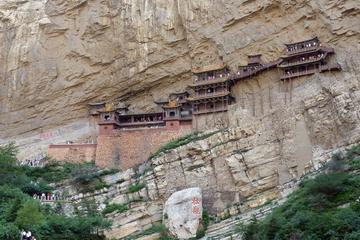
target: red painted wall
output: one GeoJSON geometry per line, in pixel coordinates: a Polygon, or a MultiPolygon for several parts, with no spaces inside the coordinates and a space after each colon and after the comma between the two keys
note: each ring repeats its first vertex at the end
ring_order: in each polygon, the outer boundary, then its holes
{"type": "Polygon", "coordinates": [[[96,164],[100,167],[127,169],[135,166],[146,161],[150,155],[154,153],[163,145],[173,140],[192,132],[192,126],[191,122],[185,122],[173,121],[167,123],[166,127],[129,129],[116,129],[112,131],[112,134],[108,134],[108,131],[103,131],[107,134],[99,134],[98,141],[98,146],[96,152],[96,164]]]}
{"type": "Polygon", "coordinates": [[[58,145],[50,145],[48,149],[48,155],[49,157],[58,161],[68,162],[73,163],[79,163],[95,161],[95,157],[97,145],[95,144],[60,144],[58,145]]]}

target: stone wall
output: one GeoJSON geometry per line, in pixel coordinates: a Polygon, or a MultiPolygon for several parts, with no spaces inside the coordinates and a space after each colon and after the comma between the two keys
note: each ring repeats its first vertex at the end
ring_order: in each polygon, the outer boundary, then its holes
{"type": "Polygon", "coordinates": [[[95,161],[96,147],[98,146],[95,144],[65,144],[61,145],[50,145],[48,149],[48,156],[53,159],[64,162],[77,163],[79,163],[95,161]]]}
{"type": "Polygon", "coordinates": [[[170,125],[169,123],[166,127],[146,128],[122,129],[117,129],[113,130],[112,134],[104,135],[99,135],[98,140],[98,146],[96,154],[96,164],[101,167],[106,167],[126,169],[133,167],[144,162],[163,145],[173,140],[192,132],[192,127],[190,122],[183,122],[180,124],[176,124],[170,125]]]}

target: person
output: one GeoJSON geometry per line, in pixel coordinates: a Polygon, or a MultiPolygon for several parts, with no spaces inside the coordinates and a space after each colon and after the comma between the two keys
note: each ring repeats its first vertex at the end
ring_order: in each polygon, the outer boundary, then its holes
{"type": "Polygon", "coordinates": [[[21,240],[26,240],[26,232],[23,230],[22,229],[21,236],[21,240]]]}
{"type": "Polygon", "coordinates": [[[31,230],[30,232],[29,230],[26,234],[26,240],[31,240],[32,236],[31,230]]]}

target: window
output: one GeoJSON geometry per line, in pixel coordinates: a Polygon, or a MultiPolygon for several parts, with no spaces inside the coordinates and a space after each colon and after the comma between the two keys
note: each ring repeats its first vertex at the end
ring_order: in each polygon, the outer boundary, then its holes
{"type": "Polygon", "coordinates": [[[174,117],[176,115],[174,111],[171,111],[170,113],[170,117],[174,117]]]}

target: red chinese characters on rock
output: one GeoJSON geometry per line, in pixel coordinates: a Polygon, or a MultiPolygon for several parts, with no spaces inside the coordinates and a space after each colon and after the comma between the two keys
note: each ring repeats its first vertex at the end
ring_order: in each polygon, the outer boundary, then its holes
{"type": "Polygon", "coordinates": [[[201,214],[199,204],[200,206],[200,200],[198,198],[194,197],[192,200],[192,213],[196,215],[200,215],[201,214]]]}

